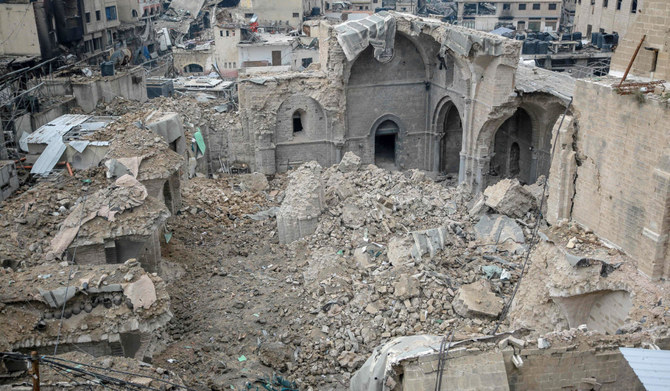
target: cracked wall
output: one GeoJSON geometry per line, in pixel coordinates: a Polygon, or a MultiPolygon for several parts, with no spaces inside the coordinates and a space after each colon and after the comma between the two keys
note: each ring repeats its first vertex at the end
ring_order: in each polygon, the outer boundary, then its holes
{"type": "Polygon", "coordinates": [[[579,112],[576,120],[569,123],[560,138],[560,147],[555,157],[550,180],[549,222],[570,218],[618,247],[637,260],[639,270],[653,279],[670,277],[670,253],[667,246],[670,229],[670,136],[667,126],[670,121],[670,110],[667,103],[655,96],[646,97],[643,102],[636,101],[632,95],[618,95],[608,84],[579,80],[577,86],[573,105],[579,112]],[[574,197],[570,194],[574,185],[574,197]]]}

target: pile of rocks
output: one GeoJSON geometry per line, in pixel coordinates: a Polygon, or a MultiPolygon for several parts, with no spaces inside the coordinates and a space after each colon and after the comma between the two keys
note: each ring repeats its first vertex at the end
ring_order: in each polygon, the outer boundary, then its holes
{"type": "MultiPolygon", "coordinates": [[[[491,332],[519,274],[522,254],[533,223],[531,213],[512,213],[513,216],[531,219],[517,221],[504,215],[487,215],[491,210],[486,204],[476,216],[468,214],[473,202],[467,187],[446,187],[434,181],[422,171],[390,172],[371,165],[361,167],[357,157],[346,154],[340,165],[327,168],[320,177],[325,193],[325,206],[314,233],[288,245],[296,259],[308,254],[302,270],[302,281],[312,317],[292,320],[303,330],[312,330],[302,341],[297,358],[297,373],[308,377],[353,370],[360,366],[372,349],[393,337],[417,334],[445,334],[454,329],[460,338],[491,332]]],[[[497,207],[516,201],[497,200],[497,207]]],[[[536,207],[532,198],[526,212],[536,207]]]]}

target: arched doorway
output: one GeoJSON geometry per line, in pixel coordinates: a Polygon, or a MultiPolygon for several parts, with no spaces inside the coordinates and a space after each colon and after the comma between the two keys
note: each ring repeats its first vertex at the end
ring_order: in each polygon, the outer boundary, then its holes
{"type": "Polygon", "coordinates": [[[379,125],[375,131],[375,164],[379,167],[392,170],[396,168],[396,142],[399,131],[399,127],[397,123],[391,120],[385,120],[379,125]]]}
{"type": "Polygon", "coordinates": [[[439,172],[444,174],[451,173],[458,173],[460,166],[460,154],[462,147],[462,143],[463,133],[461,119],[458,111],[452,102],[444,105],[440,112],[438,119],[438,130],[440,133],[439,172]]]}
{"type": "Polygon", "coordinates": [[[499,127],[495,134],[494,145],[494,154],[490,166],[491,184],[498,179],[509,178],[518,178],[521,183],[532,183],[538,178],[532,178],[533,150],[533,127],[530,115],[524,109],[520,108],[499,127]]]}

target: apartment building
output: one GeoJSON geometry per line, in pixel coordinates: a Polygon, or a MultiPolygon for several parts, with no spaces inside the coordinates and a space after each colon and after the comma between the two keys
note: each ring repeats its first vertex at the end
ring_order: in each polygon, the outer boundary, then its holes
{"type": "Polygon", "coordinates": [[[620,36],[624,36],[634,21],[638,13],[642,11],[644,4],[644,0],[577,0],[573,30],[577,32],[581,32],[589,38],[592,32],[599,32],[609,34],[616,32],[620,36]]]}
{"type": "Polygon", "coordinates": [[[548,32],[558,31],[560,27],[560,21],[562,14],[562,0],[538,0],[506,1],[502,0],[485,2],[468,0],[456,0],[458,8],[457,20],[460,25],[482,31],[490,31],[501,26],[509,27],[521,30],[548,32]]]}
{"type": "Polygon", "coordinates": [[[303,19],[304,5],[302,0],[241,0],[234,12],[237,20],[241,19],[250,20],[255,14],[258,18],[257,21],[260,27],[270,26],[299,29],[303,19]]]}
{"type": "Polygon", "coordinates": [[[117,38],[116,28],[120,25],[117,0],[82,0],[83,10],[83,35],[84,51],[88,53],[103,50],[112,46],[117,38]]]}
{"type": "Polygon", "coordinates": [[[151,18],[159,15],[161,6],[159,0],[117,0],[119,19],[122,23],[133,23],[142,19],[151,18]]]}

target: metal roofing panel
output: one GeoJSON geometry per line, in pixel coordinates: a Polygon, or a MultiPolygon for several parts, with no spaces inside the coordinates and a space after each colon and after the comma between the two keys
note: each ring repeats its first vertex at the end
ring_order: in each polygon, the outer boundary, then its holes
{"type": "Polygon", "coordinates": [[[52,138],[61,137],[74,127],[88,120],[92,116],[88,115],[76,115],[68,114],[59,117],[42,126],[37,130],[28,136],[27,143],[32,144],[48,144],[52,138]]]}
{"type": "Polygon", "coordinates": [[[619,349],[647,391],[655,391],[670,390],[670,351],[666,350],[656,350],[629,348],[619,348],[619,349]]]}
{"type": "Polygon", "coordinates": [[[65,145],[60,138],[54,138],[48,145],[34,164],[30,174],[44,175],[50,173],[53,168],[61,158],[66,149],[65,145]]]}

